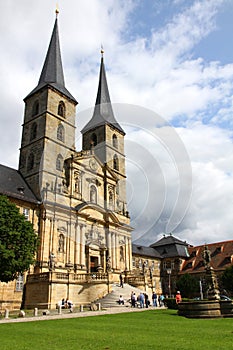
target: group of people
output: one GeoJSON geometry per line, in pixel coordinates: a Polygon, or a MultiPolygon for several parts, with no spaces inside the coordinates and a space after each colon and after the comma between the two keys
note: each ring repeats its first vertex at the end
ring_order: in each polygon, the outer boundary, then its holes
{"type": "MultiPolygon", "coordinates": [[[[137,296],[136,297],[136,293],[132,291],[131,296],[131,306],[134,307],[139,306],[140,308],[144,308],[144,307],[148,308],[151,303],[149,299],[149,297],[147,293],[144,293],[142,292],[137,296]]],[[[164,305],[163,303],[164,297],[163,295],[159,295],[159,298],[155,292],[153,292],[152,295],[152,305],[155,307],[159,306],[158,305],[158,303],[160,307],[164,305]]]]}
{"type": "Polygon", "coordinates": [[[58,307],[61,306],[61,308],[68,309],[72,309],[73,307],[73,302],[67,298],[68,299],[63,298],[62,300],[58,302],[58,307]]]}
{"type": "MultiPolygon", "coordinates": [[[[148,308],[151,303],[150,302],[148,294],[146,293],[141,292],[137,297],[136,294],[134,291],[132,291],[130,300],[131,306],[132,307],[136,307],[144,308],[144,307],[148,308]]],[[[153,307],[157,307],[157,306],[161,307],[164,306],[164,300],[165,298],[163,294],[162,294],[158,296],[157,295],[154,291],[152,294],[152,303],[153,307]]],[[[180,291],[177,291],[175,298],[177,304],[181,302],[182,301],[182,297],[181,296],[180,291]]],[[[124,305],[125,304],[124,299],[122,295],[120,295],[118,302],[120,305],[124,305]]]]}

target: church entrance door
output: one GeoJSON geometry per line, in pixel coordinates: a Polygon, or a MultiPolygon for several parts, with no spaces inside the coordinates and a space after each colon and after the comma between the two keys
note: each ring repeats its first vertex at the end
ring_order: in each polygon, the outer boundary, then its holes
{"type": "Polygon", "coordinates": [[[91,271],[89,272],[97,272],[98,270],[97,271],[98,263],[98,257],[91,256],[90,259],[90,269],[91,271]]]}

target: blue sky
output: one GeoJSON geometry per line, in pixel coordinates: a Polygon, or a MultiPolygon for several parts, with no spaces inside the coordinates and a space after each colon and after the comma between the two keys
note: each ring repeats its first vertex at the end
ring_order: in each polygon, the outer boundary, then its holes
{"type": "MultiPolygon", "coordinates": [[[[194,244],[200,244],[232,239],[233,173],[232,115],[233,107],[233,55],[232,46],[233,20],[233,2],[229,0],[147,0],[143,1],[135,0],[64,0],[59,2],[59,31],[66,86],[79,102],[77,110],[77,149],[80,149],[80,131],[92,114],[85,110],[93,106],[97,91],[101,43],[104,47],[107,76],[112,103],[120,104],[115,106],[117,119],[127,131],[126,145],[128,177],[129,207],[135,232],[134,237],[146,243],[153,242],[171,229],[175,235],[194,244]]],[[[9,0],[0,4],[0,42],[1,46],[0,67],[1,112],[0,123],[2,134],[0,142],[0,163],[17,168],[24,108],[23,98],[37,85],[55,20],[56,1],[9,0]]]]}

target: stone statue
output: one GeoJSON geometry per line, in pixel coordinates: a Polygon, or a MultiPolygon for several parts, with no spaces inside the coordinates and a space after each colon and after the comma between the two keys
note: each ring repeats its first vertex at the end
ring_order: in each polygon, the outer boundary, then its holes
{"type": "Polygon", "coordinates": [[[209,250],[207,245],[205,245],[203,253],[203,257],[205,266],[206,269],[210,269],[211,265],[210,267],[211,258],[211,254],[209,250]]]}
{"type": "Polygon", "coordinates": [[[219,300],[220,298],[220,293],[219,291],[217,279],[213,268],[212,268],[210,264],[211,260],[211,253],[207,245],[205,245],[203,253],[203,256],[206,273],[205,278],[207,286],[207,292],[209,301],[210,300],[219,300]]]}
{"type": "Polygon", "coordinates": [[[111,271],[111,258],[112,257],[108,256],[106,266],[107,271],[111,271]]]}
{"type": "Polygon", "coordinates": [[[49,266],[49,270],[54,270],[55,268],[55,256],[52,251],[51,254],[49,256],[49,264],[48,262],[49,266]]]}

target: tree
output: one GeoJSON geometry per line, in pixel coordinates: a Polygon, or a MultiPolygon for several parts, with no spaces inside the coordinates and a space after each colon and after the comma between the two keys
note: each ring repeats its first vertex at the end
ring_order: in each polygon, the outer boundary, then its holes
{"type": "Polygon", "coordinates": [[[231,267],[226,268],[223,273],[221,277],[221,279],[222,287],[228,291],[228,292],[233,293],[233,266],[229,266],[231,267]]]}
{"type": "Polygon", "coordinates": [[[182,298],[183,297],[192,298],[199,290],[199,282],[196,278],[189,274],[184,274],[178,279],[177,284],[177,289],[181,291],[182,298]]]}
{"type": "Polygon", "coordinates": [[[11,281],[17,278],[19,274],[24,273],[34,261],[35,254],[38,240],[36,233],[34,231],[33,226],[24,216],[20,214],[19,210],[16,205],[10,202],[7,197],[0,195],[0,281],[7,282],[11,281]]]}

